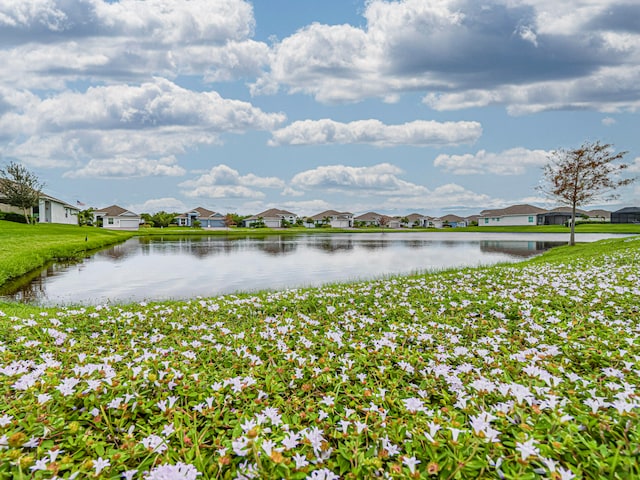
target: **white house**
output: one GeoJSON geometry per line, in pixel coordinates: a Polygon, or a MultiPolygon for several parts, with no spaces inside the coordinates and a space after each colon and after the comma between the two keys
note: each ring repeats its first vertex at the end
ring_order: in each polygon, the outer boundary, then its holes
{"type": "Polygon", "coordinates": [[[244,220],[243,222],[246,227],[251,227],[262,222],[266,228],[281,228],[283,225],[283,221],[293,224],[296,222],[297,218],[296,214],[283,210],[273,208],[250,217],[244,220]]]}
{"type": "Polygon", "coordinates": [[[138,230],[141,220],[141,216],[116,205],[113,205],[102,209],[99,209],[93,212],[94,218],[94,224],[101,226],[106,229],[121,230],[138,230]]]}
{"type": "Polygon", "coordinates": [[[527,204],[521,205],[514,205],[503,209],[483,210],[478,219],[478,226],[524,226],[529,225],[533,226],[537,225],[537,218],[538,214],[546,213],[547,210],[527,204]]]}
{"type": "MultiPolygon", "coordinates": [[[[63,224],[78,225],[78,214],[80,209],[63,201],[43,193],[40,196],[38,205],[32,208],[28,213],[35,218],[37,223],[48,223],[63,224]]],[[[0,200],[0,211],[16,213],[21,215],[24,213],[22,208],[15,207],[4,203],[0,200]]]]}
{"type": "Polygon", "coordinates": [[[309,218],[316,224],[320,224],[327,223],[333,228],[349,228],[353,227],[353,223],[354,219],[353,214],[349,212],[338,212],[334,210],[327,210],[309,218]]]}
{"type": "Polygon", "coordinates": [[[80,209],[63,201],[45,194],[41,194],[38,207],[33,207],[33,215],[37,217],[39,223],[48,223],[65,224],[78,225],[78,214],[80,209]]]}

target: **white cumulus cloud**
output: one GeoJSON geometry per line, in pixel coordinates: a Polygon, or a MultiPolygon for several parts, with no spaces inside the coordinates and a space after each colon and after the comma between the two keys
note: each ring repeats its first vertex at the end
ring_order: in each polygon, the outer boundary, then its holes
{"type": "Polygon", "coordinates": [[[105,160],[91,160],[81,168],[70,170],[64,173],[62,177],[73,178],[108,178],[112,179],[117,178],[125,179],[141,177],[158,176],[181,176],[186,173],[185,169],[176,164],[176,160],[173,156],[157,160],[121,158],[117,158],[105,160]]]}
{"type": "Polygon", "coordinates": [[[264,198],[265,194],[258,189],[265,188],[270,188],[274,189],[283,188],[285,184],[282,180],[276,177],[261,177],[251,173],[246,175],[242,175],[236,170],[226,165],[223,164],[212,167],[209,171],[195,179],[182,182],[179,185],[182,189],[183,194],[191,198],[197,197],[208,198],[234,198],[257,199],[264,198]]]}
{"type": "Polygon", "coordinates": [[[548,162],[549,152],[542,150],[531,150],[523,148],[514,148],[500,153],[494,153],[481,150],[474,154],[452,155],[447,155],[443,154],[436,157],[434,161],[434,166],[442,168],[446,172],[458,175],[479,175],[483,174],[508,175],[520,175],[525,173],[527,168],[532,167],[540,167],[544,165],[548,162]]]}
{"type": "Polygon", "coordinates": [[[394,146],[398,145],[431,146],[456,145],[463,143],[474,143],[482,134],[482,125],[477,122],[453,122],[415,121],[397,125],[386,125],[378,120],[372,119],[343,123],[328,119],[298,121],[273,132],[273,137],[269,142],[270,146],[285,145],[351,144],[370,144],[378,146],[394,146]]]}
{"type": "Polygon", "coordinates": [[[356,167],[341,165],[322,166],[295,174],[290,183],[296,188],[304,190],[321,189],[333,192],[339,192],[352,196],[367,194],[372,195],[388,195],[411,196],[426,193],[426,188],[402,179],[398,176],[404,173],[399,167],[388,163],[384,163],[368,167],[356,167]]]}

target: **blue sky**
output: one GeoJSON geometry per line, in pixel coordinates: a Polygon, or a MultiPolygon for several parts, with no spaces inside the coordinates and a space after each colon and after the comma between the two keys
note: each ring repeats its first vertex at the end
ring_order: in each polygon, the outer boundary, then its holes
{"type": "MultiPolygon", "coordinates": [[[[383,213],[468,214],[518,203],[552,206],[535,189],[550,151],[598,140],[628,152],[629,175],[640,174],[640,23],[640,4],[635,0],[519,0],[478,2],[474,0],[193,0],[189,1],[151,0],[0,0],[0,162],[20,161],[39,175],[51,196],[100,208],[114,203],[137,212],[184,211],[200,206],[224,213],[252,214],[276,206],[306,216],[330,209],[361,213],[372,210],[383,213]]],[[[615,203],[591,205],[610,209],[640,204],[639,183],[622,189],[615,203]]]]}

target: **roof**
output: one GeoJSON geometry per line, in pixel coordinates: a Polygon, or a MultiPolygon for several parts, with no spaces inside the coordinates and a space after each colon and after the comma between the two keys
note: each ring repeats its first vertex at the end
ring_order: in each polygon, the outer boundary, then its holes
{"type": "Polygon", "coordinates": [[[488,210],[484,210],[480,213],[482,217],[491,216],[499,216],[522,215],[545,213],[549,212],[545,209],[527,204],[521,204],[519,205],[515,205],[501,209],[488,210]]]}
{"type": "Polygon", "coordinates": [[[383,215],[373,212],[368,212],[366,213],[354,218],[354,220],[363,221],[378,221],[383,215]]]}
{"type": "Polygon", "coordinates": [[[421,214],[415,213],[413,213],[406,216],[406,218],[410,221],[420,220],[426,218],[428,218],[427,217],[421,214]]]}
{"type": "Polygon", "coordinates": [[[627,207],[623,208],[612,213],[640,213],[640,207],[627,207]]]}
{"type": "Polygon", "coordinates": [[[591,217],[601,217],[610,218],[611,214],[611,212],[606,210],[600,209],[594,209],[596,210],[591,210],[586,213],[591,217]]]}
{"type": "Polygon", "coordinates": [[[310,217],[311,219],[316,220],[322,220],[327,217],[339,217],[352,216],[353,214],[349,212],[338,212],[334,210],[328,210],[323,212],[322,212],[310,217]]]}
{"type": "Polygon", "coordinates": [[[41,193],[40,196],[42,198],[57,202],[68,208],[80,211],[81,210],[77,207],[66,202],[51,196],[47,194],[41,193]]]}
{"type": "Polygon", "coordinates": [[[273,208],[265,211],[252,216],[245,220],[255,220],[261,218],[286,217],[284,216],[297,216],[293,213],[285,210],[283,210],[273,208]]]}
{"type": "Polygon", "coordinates": [[[200,207],[191,210],[180,215],[178,216],[183,218],[187,216],[188,214],[193,212],[197,212],[199,217],[206,217],[221,216],[222,214],[200,207]]]}
{"type": "Polygon", "coordinates": [[[102,213],[106,216],[116,217],[126,215],[131,216],[129,215],[140,216],[117,205],[113,205],[102,209],[95,210],[94,214],[102,213]]]}
{"type": "MultiPolygon", "coordinates": [[[[572,212],[572,208],[568,206],[560,206],[562,207],[557,207],[549,211],[548,213],[570,213],[572,212]]],[[[588,213],[587,211],[580,209],[576,208],[576,214],[581,215],[587,215],[588,213]]]]}
{"type": "Polygon", "coordinates": [[[453,214],[449,214],[439,218],[441,219],[439,220],[450,222],[457,222],[464,221],[465,219],[459,216],[453,214]]]}

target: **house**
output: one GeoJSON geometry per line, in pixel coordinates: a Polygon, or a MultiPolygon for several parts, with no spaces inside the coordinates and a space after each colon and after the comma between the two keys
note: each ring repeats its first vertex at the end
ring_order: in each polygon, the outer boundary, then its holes
{"type": "Polygon", "coordinates": [[[34,217],[37,217],[39,223],[50,223],[63,224],[78,225],[78,215],[80,209],[61,200],[45,194],[41,194],[38,207],[33,207],[33,213],[34,217]]]}
{"type": "MultiPolygon", "coordinates": [[[[537,219],[537,225],[569,225],[572,217],[572,208],[565,206],[555,208],[545,213],[538,214],[537,219]]],[[[580,209],[576,209],[576,219],[584,218],[585,219],[589,217],[586,211],[580,209]]]]}
{"type": "Polygon", "coordinates": [[[640,223],[640,207],[626,207],[611,213],[611,223],[640,223]]]}
{"type": "Polygon", "coordinates": [[[428,226],[428,217],[424,215],[416,213],[413,213],[406,216],[407,221],[405,226],[409,228],[423,228],[428,226]]]}
{"type": "Polygon", "coordinates": [[[94,225],[107,229],[120,230],[138,230],[141,220],[141,216],[116,205],[113,205],[105,208],[96,210],[93,212],[94,218],[94,225]]]}
{"type": "MultiPolygon", "coordinates": [[[[555,208],[546,213],[538,214],[538,225],[569,225],[571,221],[572,211],[571,207],[565,206],[555,208]]],[[[580,221],[597,222],[610,222],[611,218],[611,212],[604,210],[597,210],[587,211],[580,209],[576,209],[576,223],[580,223],[580,221]]]]}
{"type": "Polygon", "coordinates": [[[354,225],[359,226],[380,226],[380,221],[383,215],[373,212],[368,212],[358,216],[354,218],[354,225]]]}
{"type": "MultiPolygon", "coordinates": [[[[78,218],[79,208],[49,195],[41,193],[39,199],[38,205],[31,208],[27,213],[34,217],[38,223],[48,223],[63,224],[78,225],[78,218]]],[[[6,204],[0,198],[0,211],[15,213],[23,215],[22,208],[17,207],[6,204]]]]}
{"type": "Polygon", "coordinates": [[[354,224],[354,218],[352,213],[348,212],[338,212],[334,210],[327,210],[316,215],[309,217],[315,225],[329,224],[331,228],[351,228],[354,224]]]}
{"type": "Polygon", "coordinates": [[[178,226],[183,226],[190,227],[194,226],[196,221],[199,222],[199,226],[203,228],[220,228],[226,226],[225,220],[225,216],[220,213],[211,211],[201,207],[197,207],[197,208],[179,215],[176,219],[178,226]]]}
{"type": "Polygon", "coordinates": [[[243,220],[244,227],[252,227],[260,225],[269,228],[281,228],[284,223],[295,224],[297,219],[297,215],[288,211],[273,208],[260,213],[243,220]]]}
{"type": "Polygon", "coordinates": [[[375,226],[380,227],[384,227],[396,229],[401,227],[401,223],[400,219],[396,217],[392,217],[374,212],[368,212],[366,213],[354,218],[354,225],[358,226],[367,227],[375,226]]]}
{"type": "Polygon", "coordinates": [[[485,210],[482,211],[478,220],[478,226],[516,226],[537,225],[537,215],[548,212],[545,209],[526,204],[514,205],[503,209],[485,210]]]}
{"type": "Polygon", "coordinates": [[[602,222],[606,223],[611,221],[611,212],[606,210],[600,209],[593,210],[587,211],[588,220],[592,222],[602,222]]]}
{"type": "Polygon", "coordinates": [[[453,214],[449,214],[439,218],[442,222],[443,226],[448,226],[453,228],[462,227],[466,227],[467,223],[464,218],[453,214]]]}

